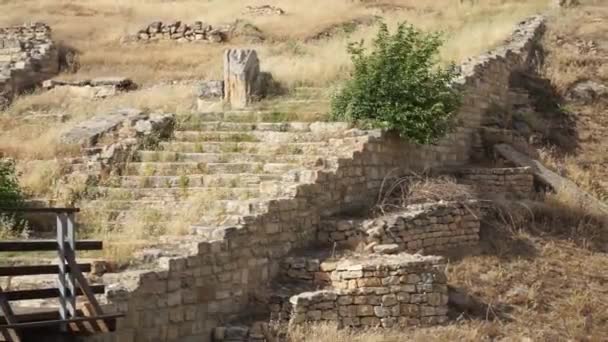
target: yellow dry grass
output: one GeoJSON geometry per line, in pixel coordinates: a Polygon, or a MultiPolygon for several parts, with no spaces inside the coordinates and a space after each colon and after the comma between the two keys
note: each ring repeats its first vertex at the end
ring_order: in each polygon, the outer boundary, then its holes
{"type": "Polygon", "coordinates": [[[567,100],[568,91],[576,82],[589,80],[604,84],[608,76],[605,60],[608,53],[608,39],[605,34],[608,29],[608,9],[603,1],[589,0],[584,2],[582,7],[561,11],[555,15],[549,23],[549,28],[545,40],[547,55],[544,73],[552,82],[561,96],[566,98],[562,106],[572,119],[570,126],[575,133],[569,143],[575,145],[575,149],[565,151],[559,147],[546,149],[541,155],[546,163],[560,173],[576,182],[580,186],[602,200],[608,200],[608,156],[605,151],[608,146],[608,121],[605,114],[608,109],[608,101],[599,99],[588,104],[567,100]],[[595,46],[595,49],[588,49],[584,46],[595,46]]]}
{"type": "Polygon", "coordinates": [[[415,0],[388,0],[380,2],[333,1],[317,0],[302,1],[292,0],[248,0],[224,2],[183,0],[170,2],[158,0],[24,0],[0,2],[0,12],[8,14],[0,18],[0,26],[19,23],[31,20],[47,22],[52,26],[56,38],[82,52],[80,76],[117,74],[134,78],[138,82],[143,83],[161,80],[218,78],[221,71],[221,51],[230,45],[196,44],[174,44],[120,45],[120,38],[141,28],[155,20],[181,20],[186,23],[201,20],[216,25],[231,22],[238,18],[246,19],[264,31],[270,43],[253,46],[260,51],[263,68],[272,72],[278,80],[291,85],[302,84],[326,85],[344,76],[349,60],[345,50],[347,42],[353,39],[370,39],[376,31],[373,27],[360,28],[351,38],[339,37],[326,41],[304,43],[305,39],[331,26],[364,16],[379,15],[392,26],[399,21],[405,20],[425,29],[446,31],[448,42],[444,50],[444,59],[458,61],[477,54],[502,40],[511,30],[515,22],[527,16],[544,10],[549,0],[488,0],[469,2],[442,0],[422,3],[415,0]],[[288,15],[254,17],[242,13],[246,5],[256,5],[269,4],[284,8],[288,15]],[[378,13],[378,4],[394,8],[384,13],[378,13]]]}
{"type": "MultiPolygon", "coordinates": [[[[193,80],[220,78],[221,73],[222,51],[233,45],[164,43],[125,45],[120,43],[121,37],[135,32],[154,20],[181,20],[185,22],[200,20],[216,25],[233,22],[237,18],[246,19],[260,28],[268,38],[265,43],[252,46],[261,54],[262,68],[273,73],[274,77],[289,88],[301,85],[327,87],[347,76],[351,64],[346,49],[348,42],[363,39],[368,41],[375,35],[376,27],[361,27],[350,36],[339,35],[322,41],[307,41],[310,37],[332,26],[366,16],[379,15],[392,27],[404,20],[427,30],[440,30],[446,33],[446,44],[442,52],[443,61],[459,61],[479,53],[498,43],[509,34],[517,21],[546,9],[549,0],[499,0],[465,1],[441,0],[425,3],[414,0],[388,0],[377,2],[339,0],[335,1],[313,0],[308,1],[288,0],[245,0],[228,2],[183,0],[171,1],[153,0],[24,0],[20,1],[0,1],[0,26],[14,25],[29,21],[42,21],[51,25],[55,39],[78,50],[82,69],[75,74],[60,76],[66,78],[82,78],[114,75],[130,77],[143,86],[138,91],[102,100],[78,98],[64,90],[42,91],[20,96],[2,116],[2,133],[0,137],[0,151],[5,155],[20,160],[52,159],[73,154],[75,148],[58,144],[59,134],[84,118],[120,107],[133,107],[158,111],[181,113],[192,112],[195,102],[193,80]],[[278,5],[288,13],[284,16],[252,16],[242,13],[246,5],[278,5]],[[68,122],[22,121],[23,116],[50,113],[68,115],[68,122]],[[378,8],[390,8],[384,13],[378,8]]],[[[25,179],[41,179],[50,172],[38,168],[22,167],[25,179]]],[[[320,103],[307,116],[322,117],[327,103],[320,103]]],[[[37,182],[34,193],[44,193],[43,182],[37,182]]],[[[282,110],[297,111],[302,109],[289,106],[282,110]]],[[[274,107],[278,101],[270,100],[266,106],[274,107]]]]}

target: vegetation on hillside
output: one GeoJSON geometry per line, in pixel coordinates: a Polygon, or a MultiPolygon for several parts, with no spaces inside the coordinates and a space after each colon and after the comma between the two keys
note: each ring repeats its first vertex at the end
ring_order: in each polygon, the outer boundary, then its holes
{"type": "MultiPolygon", "coordinates": [[[[23,205],[24,195],[20,188],[15,169],[15,162],[10,159],[0,158],[0,208],[18,208],[23,205]]],[[[25,227],[25,221],[18,215],[13,213],[3,212],[0,215],[0,237],[5,237],[9,236],[25,227]]]]}
{"type": "Polygon", "coordinates": [[[396,131],[402,136],[421,144],[431,143],[446,134],[450,128],[453,116],[460,103],[460,95],[457,89],[452,83],[459,74],[454,63],[445,68],[437,65],[439,52],[442,42],[439,33],[425,33],[405,23],[401,23],[394,34],[390,33],[385,23],[381,25],[370,52],[363,46],[363,41],[350,44],[348,50],[352,58],[353,66],[352,77],[332,100],[332,117],[337,120],[351,121],[377,128],[382,128],[396,131]]]}

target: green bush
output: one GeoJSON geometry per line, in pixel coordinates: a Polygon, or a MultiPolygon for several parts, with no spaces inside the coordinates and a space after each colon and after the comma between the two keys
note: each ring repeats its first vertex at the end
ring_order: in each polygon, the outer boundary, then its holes
{"type": "MultiPolygon", "coordinates": [[[[20,188],[16,174],[14,161],[7,159],[0,159],[0,208],[16,208],[24,206],[24,195],[20,188]]],[[[21,215],[12,213],[0,213],[0,238],[5,238],[11,235],[15,232],[21,231],[26,228],[26,224],[21,215]]]]}
{"type": "Polygon", "coordinates": [[[386,24],[382,23],[370,53],[363,46],[363,42],[351,43],[348,48],[354,67],[351,78],[332,99],[331,117],[335,120],[344,120],[354,122],[368,127],[383,128],[396,131],[402,136],[422,144],[432,143],[449,131],[453,115],[460,103],[460,93],[452,86],[452,82],[458,75],[457,69],[453,64],[445,68],[438,66],[438,56],[442,41],[438,33],[425,33],[402,22],[394,34],[390,33],[386,24]]]}

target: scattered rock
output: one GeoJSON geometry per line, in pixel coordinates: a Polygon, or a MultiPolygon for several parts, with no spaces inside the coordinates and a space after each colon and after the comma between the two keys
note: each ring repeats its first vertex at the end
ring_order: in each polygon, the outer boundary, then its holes
{"type": "Polygon", "coordinates": [[[175,119],[172,114],[148,114],[136,109],[122,109],[109,114],[99,115],[81,123],[62,134],[60,138],[62,143],[67,144],[77,144],[86,147],[93,147],[103,137],[109,134],[116,134],[126,139],[131,138],[136,138],[153,134],[161,138],[170,135],[173,129],[175,119]]]}
{"type": "Polygon", "coordinates": [[[197,94],[199,98],[222,98],[224,95],[224,81],[218,80],[213,80],[209,81],[204,81],[199,84],[197,90],[197,94]]]}
{"type": "Polygon", "coordinates": [[[557,0],[558,6],[562,8],[570,8],[580,6],[580,1],[578,0],[557,0]]]}
{"type": "Polygon", "coordinates": [[[104,98],[116,95],[120,93],[131,91],[137,89],[137,85],[130,79],[123,77],[103,77],[99,78],[71,81],[61,80],[48,80],[43,82],[43,88],[50,90],[54,88],[65,88],[75,95],[83,97],[96,98],[104,98]]]}
{"type": "Polygon", "coordinates": [[[376,253],[381,254],[396,254],[400,252],[401,248],[396,244],[385,244],[381,245],[377,245],[373,247],[373,251],[376,253]]]}
{"type": "Polygon", "coordinates": [[[136,34],[127,36],[121,39],[121,43],[142,42],[150,42],[164,40],[172,40],[180,42],[187,42],[194,41],[219,43],[225,41],[225,36],[221,31],[214,29],[211,25],[198,20],[192,24],[186,24],[179,21],[167,22],[155,21],[146,26],[144,29],[139,30],[136,34]]]}
{"type": "Polygon", "coordinates": [[[579,101],[588,104],[593,102],[600,98],[608,97],[608,87],[604,85],[594,81],[587,80],[585,81],[577,82],[571,87],[566,96],[571,100],[579,101]]]}
{"type": "Polygon", "coordinates": [[[282,9],[274,6],[268,5],[264,5],[260,6],[246,6],[246,8],[243,14],[255,15],[259,16],[278,15],[284,15],[285,11],[282,9]]]}
{"type": "Polygon", "coordinates": [[[258,44],[264,42],[266,38],[263,32],[256,26],[247,21],[238,19],[233,23],[224,27],[222,30],[227,37],[231,41],[238,41],[246,43],[254,44],[258,44]]]}

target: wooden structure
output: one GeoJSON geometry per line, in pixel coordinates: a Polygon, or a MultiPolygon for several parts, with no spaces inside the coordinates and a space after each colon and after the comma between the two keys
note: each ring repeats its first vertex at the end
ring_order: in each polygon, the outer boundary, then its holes
{"type": "Polygon", "coordinates": [[[57,239],[48,240],[0,241],[0,252],[21,252],[56,251],[60,262],[56,265],[0,266],[0,275],[9,277],[33,275],[58,275],[57,288],[43,288],[27,290],[3,290],[0,286],[0,309],[2,316],[0,323],[0,334],[7,342],[19,342],[27,340],[23,336],[31,336],[33,331],[43,329],[46,337],[52,331],[66,335],[86,335],[114,331],[116,318],[123,316],[122,314],[104,314],[94,295],[104,293],[104,285],[90,285],[82,273],[91,271],[91,264],[77,264],[75,250],[102,250],[102,241],[76,240],[74,215],[80,210],[76,208],[12,208],[8,209],[0,208],[0,212],[16,212],[29,213],[34,212],[55,214],[57,239]],[[35,310],[28,312],[16,312],[11,306],[10,301],[57,298],[60,307],[49,310],[35,310]],[[79,296],[83,299],[80,303],[79,296]]]}

